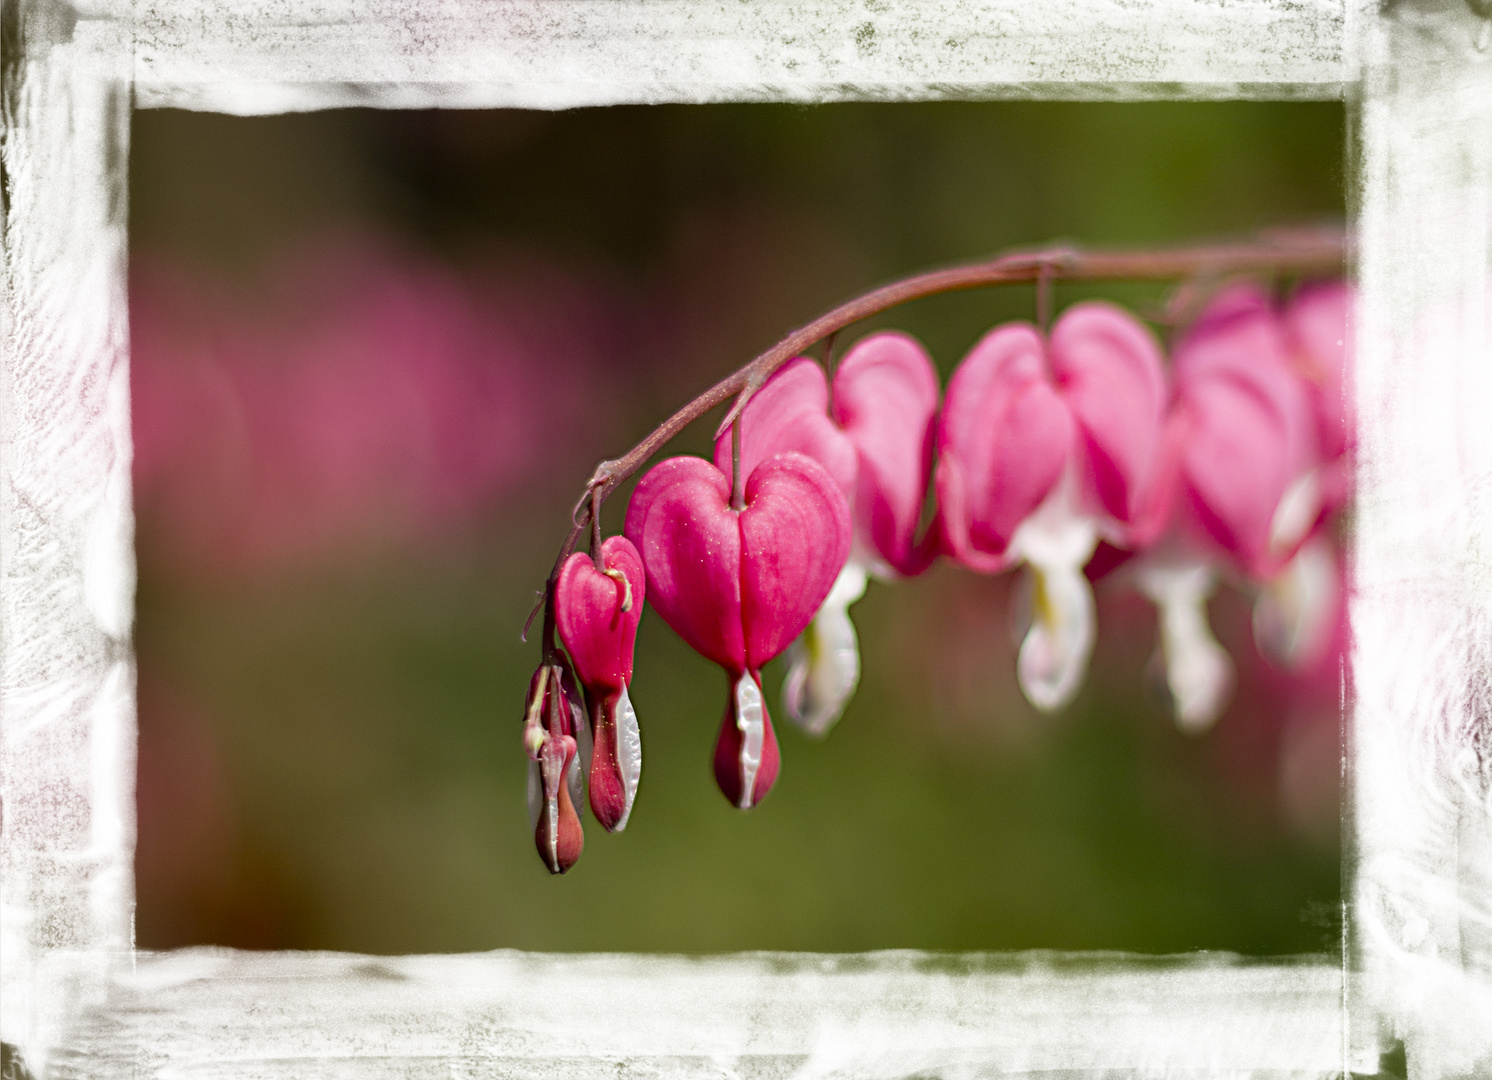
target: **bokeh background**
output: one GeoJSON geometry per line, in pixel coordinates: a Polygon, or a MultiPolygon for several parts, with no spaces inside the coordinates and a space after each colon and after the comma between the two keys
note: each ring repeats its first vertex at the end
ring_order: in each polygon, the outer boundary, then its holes
{"type": "MultiPolygon", "coordinates": [[[[1343,109],[1332,104],[928,103],[611,108],[557,113],[344,111],[266,118],[137,111],[131,149],[130,268],[139,602],[138,944],[152,949],[194,944],[396,952],[515,948],[551,950],[1224,949],[1262,955],[1331,949],[1340,933],[1338,657],[1298,673],[1274,670],[1253,649],[1247,597],[1227,589],[1212,603],[1213,626],[1241,669],[1236,702],[1206,737],[1181,736],[1146,684],[1156,625],[1148,604],[1119,590],[1101,593],[1099,651],[1082,696],[1060,716],[1036,715],[1015,686],[1008,581],[942,567],[917,581],[873,588],[856,609],[865,676],[846,717],[822,744],[781,723],[783,774],[768,801],[743,815],[718,795],[707,764],[726,694],[724,679],[649,612],[640,631],[633,696],[644,729],[645,776],[628,830],[611,837],[589,822],[581,863],[557,880],[540,865],[527,824],[520,710],[538,652],[518,637],[594,461],[622,452],[683,401],[822,309],[901,273],[1058,239],[1090,245],[1150,245],[1343,219],[1343,109]]],[[[1023,286],[924,300],[863,325],[905,328],[927,345],[944,375],[991,324],[1032,314],[1032,290],[1023,286]]],[[[1163,288],[1058,287],[1058,305],[1096,294],[1158,312],[1163,288]]],[[[670,449],[705,452],[709,420],[670,449]]],[[[607,529],[619,530],[626,498],[607,506],[607,529]]]]}

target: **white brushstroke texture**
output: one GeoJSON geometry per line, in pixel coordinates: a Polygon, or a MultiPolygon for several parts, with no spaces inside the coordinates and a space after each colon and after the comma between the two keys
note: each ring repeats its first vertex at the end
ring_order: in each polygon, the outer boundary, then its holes
{"type": "MultiPolygon", "coordinates": [[[[1219,954],[1157,959],[1106,953],[933,956],[908,951],[846,955],[764,953],[706,957],[493,953],[478,955],[381,958],[319,953],[283,954],[201,950],[141,955],[137,975],[120,978],[104,1024],[87,1025],[64,1047],[64,1059],[88,1064],[94,1077],[158,1076],[300,1078],[470,1077],[513,1076],[583,1079],[621,1076],[859,1078],[1055,1075],[1194,1076],[1329,1076],[1342,1065],[1341,972],[1333,963],[1302,961],[1250,964],[1219,954]]],[[[1357,1047],[1348,1062],[1361,1073],[1377,1067],[1371,1047],[1357,1047]]]]}
{"type": "Polygon", "coordinates": [[[1413,1077],[1492,1075],[1492,804],[1492,430],[1492,331],[1488,319],[1488,272],[1492,257],[1492,67],[1473,44],[1482,26],[1465,6],[1404,5],[1386,19],[1364,18],[1359,277],[1363,303],[1357,341],[1358,489],[1351,555],[1353,570],[1350,740],[1355,834],[1352,930],[1354,953],[1368,976],[1352,1006],[1356,1023],[1381,1023],[1402,1038],[1413,1077]]]}
{"type": "Polygon", "coordinates": [[[1343,4],[1330,0],[1044,0],[924,0],[917,4],[825,0],[565,0],[559,4],[537,0],[344,0],[295,4],[266,0],[202,4],[192,0],[155,0],[136,11],[135,81],[138,104],[249,114],[349,106],[558,108],[618,103],[1016,98],[1133,99],[1166,98],[1339,98],[1343,84],[1343,4]]]}
{"type": "Polygon", "coordinates": [[[134,593],[125,286],[125,171],[128,155],[128,26],[108,19],[85,19],[61,5],[31,3],[6,20],[3,148],[5,184],[3,358],[0,362],[0,801],[0,1037],[23,1047],[30,1067],[41,1070],[82,1006],[101,1000],[110,971],[132,948],[135,749],[134,672],[129,643],[134,593]]]}

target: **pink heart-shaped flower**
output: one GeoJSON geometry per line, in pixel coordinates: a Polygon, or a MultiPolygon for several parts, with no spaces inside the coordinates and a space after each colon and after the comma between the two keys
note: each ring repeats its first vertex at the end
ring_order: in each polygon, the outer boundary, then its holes
{"type": "Polygon", "coordinates": [[[991,573],[1005,568],[1005,552],[1019,524],[1041,504],[1060,478],[1071,453],[1075,434],[1072,416],[1047,376],[1044,341],[1032,325],[1017,322],[993,329],[976,344],[950,379],[939,424],[937,486],[943,532],[950,554],[972,568],[991,573]]]}
{"type": "Polygon", "coordinates": [[[678,457],[661,462],[641,480],[629,504],[625,532],[640,551],[648,576],[648,596],[657,611],[694,649],[734,674],[757,669],[780,653],[802,631],[824,599],[848,556],[850,537],[849,512],[839,488],[823,467],[803,454],[789,452],[765,460],[749,475],[742,511],[730,509],[730,480],[710,463],[698,458],[678,457]]]}
{"type": "Polygon", "coordinates": [[[869,336],[856,344],[842,360],[833,380],[833,417],[852,443],[858,455],[858,476],[853,501],[856,542],[872,559],[900,575],[912,576],[926,569],[936,551],[936,543],[916,544],[916,532],[931,477],[936,420],[939,404],[939,382],[931,361],[919,343],[905,334],[886,332],[869,336]]]}
{"type": "Polygon", "coordinates": [[[575,666],[580,681],[588,691],[616,690],[631,682],[635,637],[645,598],[645,575],[642,560],[633,544],[623,536],[611,536],[602,544],[602,560],[607,572],[603,573],[589,556],[578,552],[571,555],[561,569],[555,592],[555,619],[559,635],[575,666]]]}
{"type": "MultiPolygon", "coordinates": [[[[848,501],[854,496],[858,467],[855,445],[829,417],[829,389],[822,367],[810,358],[800,356],[788,362],[768,379],[751,398],[739,418],[741,426],[741,472],[749,478],[760,463],[779,453],[795,451],[812,458],[827,470],[848,501]]],[[[729,477],[732,466],[732,435],[728,428],[716,441],[714,457],[716,468],[729,477]]]]}
{"type": "Polygon", "coordinates": [[[1267,578],[1275,566],[1270,550],[1270,525],[1289,484],[1308,466],[1311,422],[1301,383],[1288,366],[1286,348],[1279,324],[1263,292],[1251,286],[1236,286],[1218,295],[1176,347],[1173,369],[1177,393],[1173,408],[1186,432],[1180,460],[1178,513],[1183,515],[1182,527],[1217,546],[1250,573],[1267,578]]]}
{"type": "MultiPolygon", "coordinates": [[[[929,358],[914,338],[886,331],[860,340],[843,359],[833,381],[833,401],[821,366],[807,357],[797,357],[773,375],[741,411],[741,468],[748,477],[757,464],[776,453],[799,451],[821,464],[837,482],[851,508],[855,557],[887,574],[910,576],[924,570],[937,550],[935,543],[915,544],[915,535],[930,479],[934,428],[939,396],[938,378],[929,358]]],[[[731,469],[732,435],[728,429],[716,440],[715,463],[723,473],[731,469]]]]}
{"type": "Polygon", "coordinates": [[[715,750],[715,773],[721,790],[734,805],[747,810],[763,798],[777,776],[780,762],[778,746],[760,690],[760,667],[783,651],[807,625],[828,594],[848,556],[851,539],[850,512],[839,486],[821,464],[798,452],[786,452],[765,459],[748,475],[741,511],[731,509],[731,480],[703,459],[682,457],[662,461],[640,481],[629,506],[625,531],[641,553],[648,577],[648,595],[656,610],[693,648],[726,669],[732,689],[715,750]]]}
{"type": "Polygon", "coordinates": [[[1148,330],[1132,316],[1112,304],[1085,301],[1066,310],[1051,331],[1049,350],[1053,377],[1077,424],[1085,500],[1121,525],[1133,522],[1157,458],[1168,393],[1159,347],[1148,330]]]}
{"type": "Polygon", "coordinates": [[[951,554],[974,569],[990,572],[1004,570],[1015,530],[1051,495],[1068,470],[1073,471],[1072,510],[1103,525],[1104,533],[1121,540],[1134,528],[1145,507],[1160,449],[1167,390],[1159,349],[1151,333],[1131,315],[1110,304],[1089,301],[1069,308],[1057,321],[1047,342],[1030,324],[1016,323],[996,328],[977,343],[950,380],[939,430],[937,484],[944,541],[951,554]]]}

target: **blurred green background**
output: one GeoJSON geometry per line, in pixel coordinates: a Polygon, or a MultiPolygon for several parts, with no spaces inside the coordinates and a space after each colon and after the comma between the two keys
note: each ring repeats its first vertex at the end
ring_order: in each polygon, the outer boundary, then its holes
{"type": "MultiPolygon", "coordinates": [[[[1344,111],[1334,104],[918,104],[613,108],[558,113],[345,111],[258,119],[147,110],[133,116],[130,211],[139,574],[140,764],[137,933],[142,948],[196,944],[398,952],[516,948],[553,950],[1214,949],[1270,954],[1333,949],[1339,936],[1337,663],[1286,676],[1254,655],[1245,597],[1227,590],[1212,605],[1213,625],[1241,668],[1237,701],[1208,736],[1185,738],[1145,690],[1155,618],[1133,594],[1101,595],[1099,653],[1080,699],[1060,716],[1036,715],[1016,689],[1005,580],[940,567],[921,580],[873,588],[856,610],[865,676],[849,712],[823,744],[778,723],[784,767],[770,799],[746,815],[726,805],[708,769],[726,682],[650,612],[641,623],[633,695],[644,731],[644,779],[628,830],[610,837],[588,820],[584,857],[563,879],[543,870],[526,819],[520,708],[538,650],[518,637],[594,461],[619,454],[686,399],[826,307],[902,273],[1059,239],[1091,246],[1163,244],[1343,218],[1344,111]]],[[[995,321],[1032,316],[1032,290],[1015,287],[922,300],[874,321],[918,335],[944,374],[995,321]]],[[[1161,287],[1058,287],[1057,304],[1096,294],[1156,311],[1161,287]]],[[[714,424],[708,419],[670,450],[704,452],[714,424]]],[[[620,529],[625,497],[607,505],[607,528],[620,529]]]]}

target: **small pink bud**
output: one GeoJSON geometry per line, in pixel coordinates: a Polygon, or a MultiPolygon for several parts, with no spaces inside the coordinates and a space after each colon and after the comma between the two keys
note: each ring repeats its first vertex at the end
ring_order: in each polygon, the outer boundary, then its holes
{"type": "Polygon", "coordinates": [[[564,781],[565,773],[572,767],[577,750],[576,739],[566,736],[559,739],[549,738],[541,751],[539,763],[545,796],[535,827],[535,841],[542,858],[553,874],[563,874],[577,862],[583,847],[583,833],[577,812],[572,800],[569,785],[564,781]]]}
{"type": "Polygon", "coordinates": [[[525,748],[530,758],[528,793],[530,820],[539,854],[552,874],[564,873],[578,860],[583,846],[583,834],[576,805],[581,780],[577,757],[585,722],[579,694],[569,676],[557,666],[545,664],[532,677],[527,703],[524,736],[525,748]]]}
{"type": "Polygon", "coordinates": [[[604,571],[598,570],[590,557],[576,552],[565,562],[556,585],[556,624],[561,638],[572,659],[588,699],[594,743],[589,772],[589,795],[592,812],[607,831],[623,830],[635,799],[641,768],[640,732],[628,690],[632,675],[634,643],[646,590],[643,563],[631,541],[616,535],[602,544],[604,571]]]}

